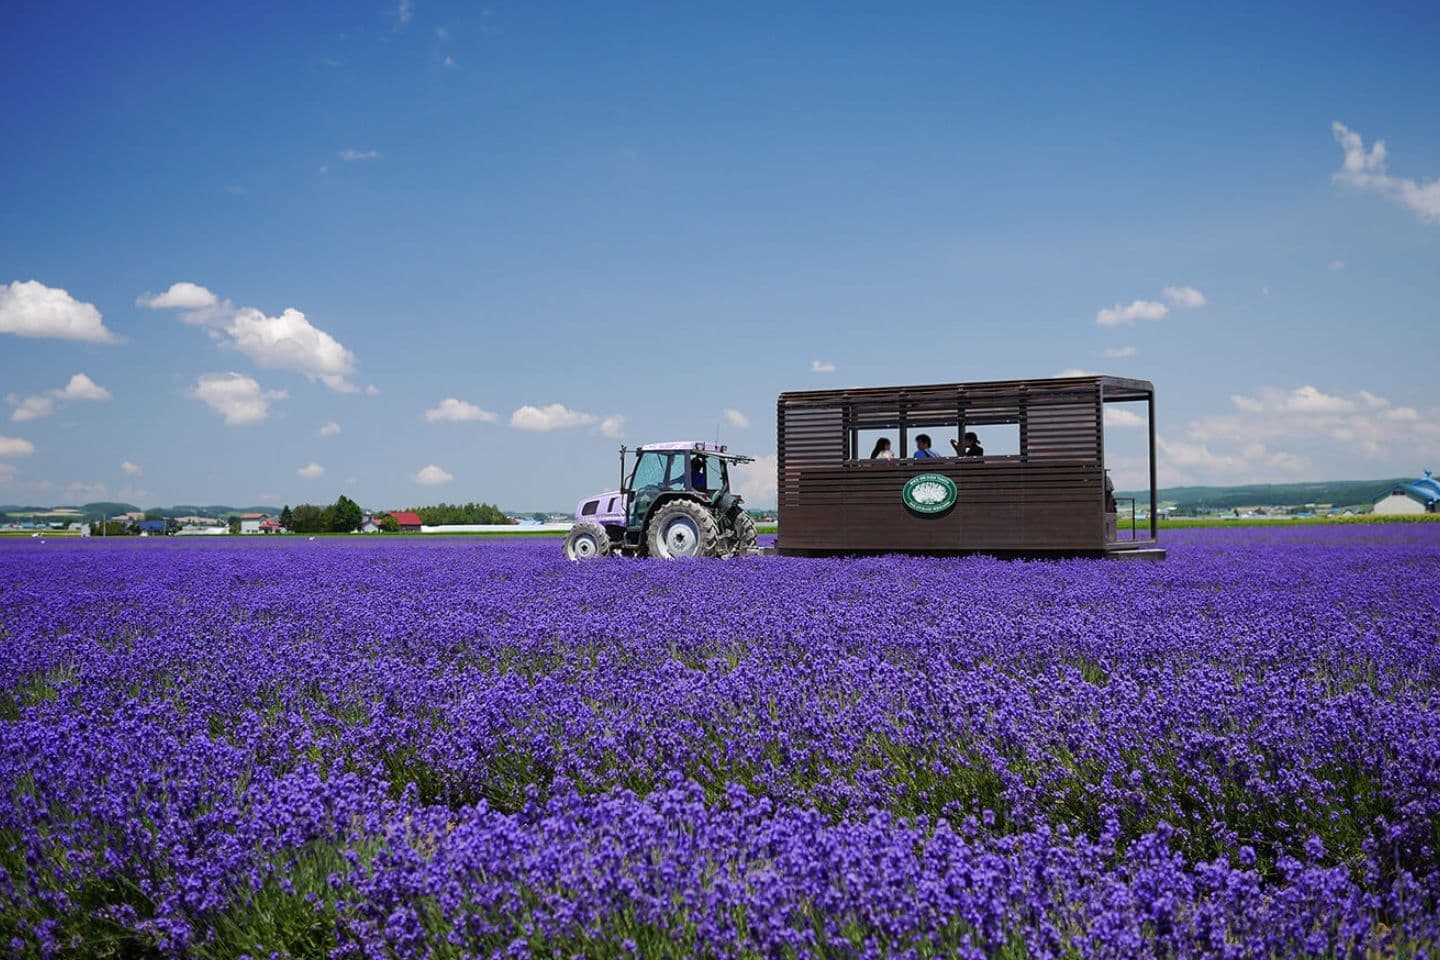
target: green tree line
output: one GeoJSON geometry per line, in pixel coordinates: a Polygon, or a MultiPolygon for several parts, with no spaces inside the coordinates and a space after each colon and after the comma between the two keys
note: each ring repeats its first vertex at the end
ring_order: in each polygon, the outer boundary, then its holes
{"type": "Polygon", "coordinates": [[[434,506],[412,507],[406,509],[418,514],[424,525],[462,524],[508,524],[514,522],[501,510],[493,504],[469,502],[462,504],[450,504],[442,502],[434,506]]]}
{"type": "Polygon", "coordinates": [[[363,512],[356,502],[342,494],[334,504],[322,507],[314,504],[300,504],[293,508],[287,505],[282,509],[279,519],[280,524],[295,533],[349,532],[357,530],[363,521],[363,512]]]}

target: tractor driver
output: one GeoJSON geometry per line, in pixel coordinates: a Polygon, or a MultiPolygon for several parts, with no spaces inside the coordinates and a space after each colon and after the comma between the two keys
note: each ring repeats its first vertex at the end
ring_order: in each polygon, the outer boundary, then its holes
{"type": "Polygon", "coordinates": [[[690,466],[691,474],[691,485],[694,490],[701,491],[705,491],[707,487],[704,456],[696,456],[692,458],[690,466]]]}

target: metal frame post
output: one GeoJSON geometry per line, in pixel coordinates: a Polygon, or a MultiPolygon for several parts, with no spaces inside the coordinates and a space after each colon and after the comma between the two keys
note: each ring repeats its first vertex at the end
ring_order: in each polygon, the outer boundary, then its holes
{"type": "Polygon", "coordinates": [[[1153,542],[1158,540],[1158,518],[1156,440],[1155,397],[1153,390],[1147,395],[1147,416],[1149,432],[1149,449],[1148,453],[1150,509],[1150,538],[1153,542]]]}

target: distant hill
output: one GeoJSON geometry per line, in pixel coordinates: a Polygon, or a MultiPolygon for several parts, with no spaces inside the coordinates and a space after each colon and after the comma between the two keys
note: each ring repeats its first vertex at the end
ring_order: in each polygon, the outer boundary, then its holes
{"type": "Polygon", "coordinates": [[[97,518],[136,511],[141,509],[132,504],[121,502],[94,502],[81,505],[59,505],[46,507],[36,506],[0,505],[0,516],[11,515],[67,515],[73,518],[76,514],[88,518],[97,518]],[[54,511],[64,511],[64,514],[55,514],[54,511]]]}
{"type": "MultiPolygon", "coordinates": [[[[1257,484],[1233,486],[1194,486],[1162,488],[1156,492],[1160,502],[1173,502],[1180,511],[1203,509],[1231,509],[1242,506],[1265,505],[1300,507],[1306,504],[1327,503],[1337,507],[1368,506],[1398,483],[1409,482],[1413,477],[1387,480],[1314,482],[1281,484],[1257,484]]],[[[1148,496],[1148,491],[1119,491],[1117,497],[1135,497],[1140,501],[1148,496]]]]}
{"type": "Polygon", "coordinates": [[[265,513],[273,516],[279,514],[281,508],[275,505],[234,507],[222,505],[178,505],[173,507],[151,508],[151,512],[157,512],[167,516],[210,516],[219,518],[248,513],[265,513]]]}
{"type": "MultiPolygon", "coordinates": [[[[0,521],[8,516],[29,517],[59,516],[53,511],[66,511],[72,519],[76,514],[89,520],[141,511],[140,507],[130,503],[99,501],[80,505],[38,506],[0,505],[0,521]]],[[[277,516],[280,508],[273,506],[252,506],[234,507],[223,505],[179,505],[171,507],[152,507],[144,512],[164,517],[203,516],[220,519],[233,515],[248,513],[266,513],[277,516]]]]}

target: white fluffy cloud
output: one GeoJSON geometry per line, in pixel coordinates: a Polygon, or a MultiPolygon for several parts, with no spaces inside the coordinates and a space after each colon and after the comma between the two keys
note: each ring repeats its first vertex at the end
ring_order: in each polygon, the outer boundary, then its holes
{"type": "Polygon", "coordinates": [[[1120,408],[1108,403],[1105,407],[1105,414],[1104,418],[1106,426],[1127,428],[1142,427],[1146,425],[1148,421],[1143,417],[1133,411],[1120,408]]]}
{"type": "Polygon", "coordinates": [[[1208,301],[1204,294],[1196,288],[1189,286],[1177,287],[1169,286],[1164,289],[1163,293],[1176,309],[1192,309],[1205,306],[1208,301]]]}
{"type": "Polygon", "coordinates": [[[542,432],[595,424],[600,420],[593,414],[572,410],[559,403],[553,403],[543,407],[539,407],[528,405],[522,406],[513,412],[509,421],[511,426],[520,429],[542,432]]]}
{"type": "Polygon", "coordinates": [[[1313,384],[1286,389],[1263,387],[1248,394],[1231,395],[1231,412],[1197,418],[1164,437],[1162,464],[1167,464],[1166,482],[1254,482],[1292,478],[1303,471],[1324,471],[1329,478],[1352,479],[1372,471],[1418,469],[1440,455],[1440,409],[1424,415],[1414,407],[1393,405],[1388,398],[1363,389],[1347,394],[1326,392],[1313,384]]]}
{"type": "MultiPolygon", "coordinates": [[[[1302,413],[1346,413],[1355,409],[1355,402],[1342,397],[1325,394],[1310,384],[1292,390],[1284,399],[1283,409],[1293,412],[1302,413]]],[[[1367,396],[1375,396],[1367,393],[1367,396]]]]}
{"type": "Polygon", "coordinates": [[[287,398],[284,391],[265,391],[255,379],[236,372],[202,374],[190,391],[189,395],[202,401],[223,417],[227,425],[243,425],[261,422],[268,418],[271,401],[287,398]]]}
{"type": "Polygon", "coordinates": [[[71,400],[107,401],[113,397],[108,390],[97,384],[84,373],[78,373],[71,376],[65,387],[55,392],[55,396],[60,399],[71,400]]]}
{"type": "Polygon", "coordinates": [[[323,425],[317,432],[317,436],[321,438],[326,438],[337,435],[341,432],[341,427],[336,421],[330,421],[323,425]]]}
{"type": "Polygon", "coordinates": [[[1205,306],[1209,302],[1202,292],[1191,286],[1166,286],[1162,292],[1165,298],[1170,301],[1169,305],[1161,301],[1137,299],[1128,304],[1117,303],[1112,307],[1099,310],[1096,315],[1096,324],[1103,326],[1133,325],[1137,320],[1159,320],[1168,315],[1172,309],[1193,309],[1205,306]]]}
{"type": "Polygon", "coordinates": [[[76,300],[64,289],[50,287],[33,280],[0,285],[0,332],[31,338],[48,338],[105,343],[117,342],[119,338],[104,326],[101,312],[92,304],[76,300]]]}
{"type": "Polygon", "coordinates": [[[22,397],[13,393],[6,396],[6,402],[14,408],[11,413],[10,420],[14,422],[27,422],[48,416],[55,411],[55,402],[52,396],[45,395],[33,395],[22,397]]]}
{"type": "Polygon", "coordinates": [[[757,457],[752,463],[737,464],[732,468],[735,479],[735,488],[751,508],[776,506],[777,500],[777,481],[778,459],[775,454],[757,457]]]}
{"type": "Polygon", "coordinates": [[[26,456],[32,454],[35,450],[34,444],[30,441],[25,439],[0,435],[0,457],[7,457],[26,456]]]}
{"type": "Polygon", "coordinates": [[[325,473],[324,467],[312,461],[311,463],[297,470],[297,474],[302,478],[311,479],[322,477],[325,473]]]}
{"type": "Polygon", "coordinates": [[[822,374],[835,373],[838,367],[832,362],[819,360],[812,360],[811,369],[811,373],[822,374]]]}
{"type": "Polygon", "coordinates": [[[143,475],[143,467],[127,460],[121,462],[121,470],[126,474],[130,476],[139,476],[143,475]]]}
{"type": "Polygon", "coordinates": [[[299,372],[313,379],[318,379],[337,392],[355,392],[359,389],[347,380],[357,366],[355,355],[328,333],[312,325],[301,311],[288,307],[276,318],[252,308],[241,308],[226,331],[233,339],[232,346],[263,367],[299,372]]]}
{"type": "Polygon", "coordinates": [[[602,435],[609,438],[619,438],[623,436],[624,426],[626,419],[623,415],[613,415],[603,419],[600,424],[599,429],[602,435]]]}
{"type": "Polygon", "coordinates": [[[1096,316],[1097,325],[1106,326],[1132,325],[1138,320],[1158,320],[1169,314],[1169,308],[1159,301],[1136,300],[1127,305],[1117,304],[1110,308],[1101,309],[1096,316]]]}
{"type": "Polygon", "coordinates": [[[474,421],[491,423],[499,420],[499,414],[485,410],[471,403],[448,396],[434,408],[427,409],[424,415],[427,422],[469,422],[474,421]]]}
{"type": "Polygon", "coordinates": [[[6,400],[14,409],[11,414],[11,421],[22,422],[38,419],[52,414],[57,408],[57,401],[108,401],[112,396],[108,390],[97,384],[84,373],[77,373],[72,376],[65,386],[47,391],[43,394],[30,395],[22,398],[14,394],[7,395],[6,400]]]}
{"type": "Polygon", "coordinates": [[[189,282],[182,281],[172,284],[170,288],[161,294],[144,294],[137,298],[136,305],[153,309],[179,309],[194,310],[217,306],[219,302],[215,294],[205,287],[189,282]]]}
{"type": "Polygon", "coordinates": [[[1377,140],[1367,151],[1362,136],[1339,122],[1333,122],[1332,133],[1344,152],[1342,166],[1334,175],[1334,180],[1359,189],[1373,191],[1405,207],[1427,222],[1440,222],[1440,178],[1418,183],[1414,178],[1403,178],[1390,175],[1387,168],[1387,149],[1384,140],[1377,140]]]}
{"type": "Polygon", "coordinates": [[[747,429],[750,425],[749,419],[740,411],[726,407],[723,411],[724,420],[731,426],[741,429],[747,429]]]}
{"type": "Polygon", "coordinates": [[[1231,400],[1235,407],[1246,412],[1258,413],[1264,410],[1264,404],[1256,398],[1245,395],[1236,394],[1231,396],[1231,400]]]}
{"type": "Polygon", "coordinates": [[[239,351],[263,368],[297,372],[338,392],[358,392],[360,388],[349,380],[359,366],[355,355],[330,334],[313,325],[301,311],[288,307],[277,316],[270,316],[253,307],[237,307],[228,300],[223,300],[204,287],[187,282],[173,284],[164,294],[140,296],[136,303],[146,308],[179,310],[181,318],[185,323],[206,327],[222,346],[239,351]]]}
{"type": "Polygon", "coordinates": [[[103,500],[108,497],[108,488],[104,483],[96,482],[74,481],[67,485],[64,492],[67,500],[77,502],[103,500]]]}
{"type": "Polygon", "coordinates": [[[453,475],[436,464],[428,464],[411,477],[418,484],[426,486],[435,486],[447,483],[454,479],[453,475]]]}

